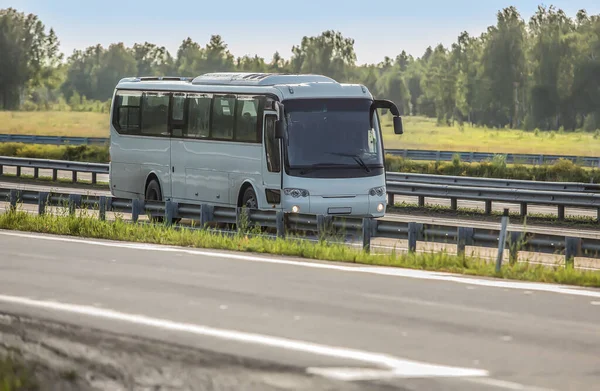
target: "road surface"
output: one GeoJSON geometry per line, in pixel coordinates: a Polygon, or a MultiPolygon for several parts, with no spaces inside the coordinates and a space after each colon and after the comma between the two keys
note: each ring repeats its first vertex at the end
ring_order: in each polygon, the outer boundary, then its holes
{"type": "Polygon", "coordinates": [[[90,240],[0,231],[0,311],[36,316],[133,335],[144,336],[246,358],[293,366],[326,379],[336,379],[363,390],[595,390],[600,380],[600,291],[454,276],[399,269],[367,267],[244,254],[90,240]]]}

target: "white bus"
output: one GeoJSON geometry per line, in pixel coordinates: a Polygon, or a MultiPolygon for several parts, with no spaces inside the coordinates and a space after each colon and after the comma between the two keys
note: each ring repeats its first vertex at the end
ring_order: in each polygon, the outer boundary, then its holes
{"type": "Polygon", "coordinates": [[[113,196],[146,200],[170,200],[182,203],[233,206],[298,213],[363,217],[382,217],[386,209],[386,181],[382,135],[377,108],[389,109],[394,116],[394,133],[402,134],[402,122],[397,107],[388,100],[375,100],[365,86],[339,83],[325,76],[254,73],[212,73],[193,78],[165,77],[135,77],[122,79],[115,88],[112,102],[110,126],[110,188],[113,196]]]}

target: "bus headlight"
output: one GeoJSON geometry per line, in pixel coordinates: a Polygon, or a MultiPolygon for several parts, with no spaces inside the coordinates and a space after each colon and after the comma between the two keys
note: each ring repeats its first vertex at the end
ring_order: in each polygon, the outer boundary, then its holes
{"type": "Polygon", "coordinates": [[[377,206],[377,211],[379,212],[383,212],[384,208],[384,204],[383,203],[379,203],[377,206]]]}
{"type": "Polygon", "coordinates": [[[385,186],[379,186],[381,187],[376,187],[369,190],[369,195],[372,196],[378,196],[380,197],[384,195],[385,193],[385,186]]]}
{"type": "Polygon", "coordinates": [[[309,196],[309,192],[307,190],[303,189],[290,188],[286,188],[285,190],[284,188],[284,194],[288,196],[292,196],[294,198],[304,197],[308,197],[309,196]]]}
{"type": "Polygon", "coordinates": [[[297,205],[294,205],[292,208],[292,212],[295,213],[299,213],[300,209],[297,205]]]}

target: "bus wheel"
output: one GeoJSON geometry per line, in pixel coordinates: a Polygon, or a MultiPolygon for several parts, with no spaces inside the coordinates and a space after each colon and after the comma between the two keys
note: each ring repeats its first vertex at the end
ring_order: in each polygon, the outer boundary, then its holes
{"type": "Polygon", "coordinates": [[[245,191],[242,200],[242,207],[245,207],[251,209],[258,209],[258,203],[256,194],[254,190],[250,185],[245,191]]]}
{"type": "MultiPolygon", "coordinates": [[[[160,186],[156,180],[152,179],[148,184],[145,191],[145,201],[162,201],[162,195],[161,191],[160,186]]],[[[151,216],[150,221],[161,222],[165,221],[163,216],[151,216]]]]}

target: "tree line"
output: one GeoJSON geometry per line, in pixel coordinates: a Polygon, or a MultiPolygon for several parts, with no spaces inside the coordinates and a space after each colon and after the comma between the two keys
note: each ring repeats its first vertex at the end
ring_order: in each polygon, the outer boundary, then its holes
{"type": "Polygon", "coordinates": [[[149,42],[139,43],[127,48],[123,43],[115,43],[105,47],[98,45],[75,51],[65,59],[59,51],[59,38],[51,27],[48,31],[37,15],[26,15],[12,8],[0,10],[0,110],[35,110],[66,109],[107,111],[115,84],[121,77],[171,75],[193,77],[207,72],[230,71],[315,73],[329,76],[341,82],[357,82],[365,85],[377,96],[395,101],[404,115],[419,115],[436,118],[439,123],[533,130],[594,130],[600,127],[600,15],[589,15],[583,9],[570,18],[563,10],[553,7],[539,6],[535,14],[526,22],[515,7],[508,7],[497,12],[497,22],[477,37],[463,31],[450,47],[439,45],[427,48],[421,56],[414,57],[400,49],[395,57],[385,56],[380,63],[357,65],[353,39],[334,31],[325,31],[319,36],[304,37],[299,44],[292,47],[290,60],[286,60],[276,51],[270,60],[257,56],[236,57],[230,51],[220,35],[213,35],[204,47],[189,37],[183,40],[174,56],[166,48],[149,42]]]}

